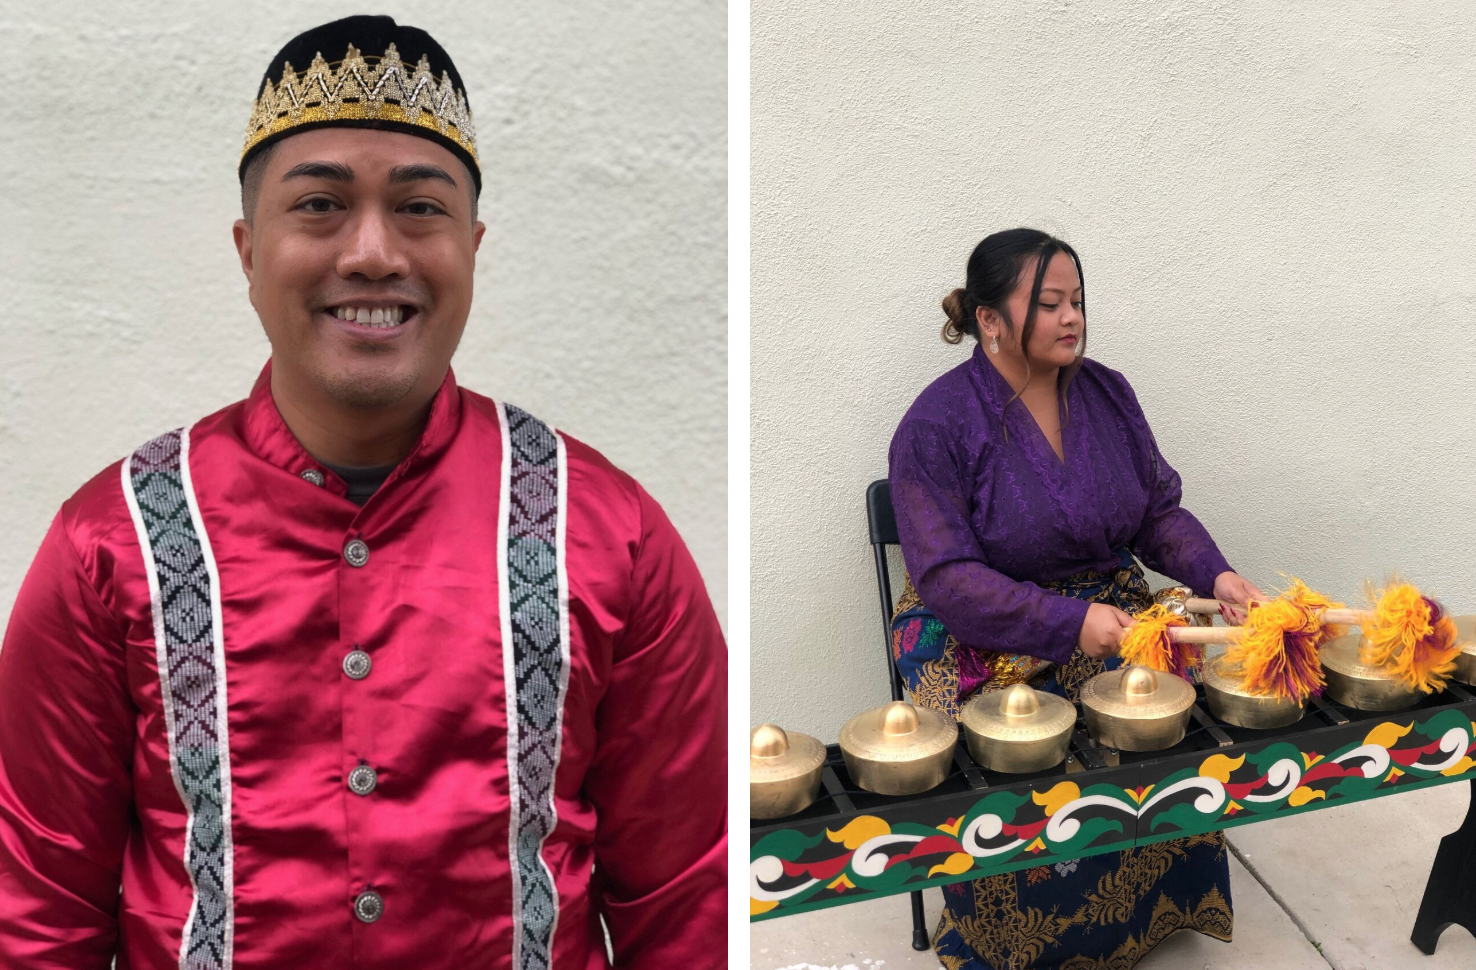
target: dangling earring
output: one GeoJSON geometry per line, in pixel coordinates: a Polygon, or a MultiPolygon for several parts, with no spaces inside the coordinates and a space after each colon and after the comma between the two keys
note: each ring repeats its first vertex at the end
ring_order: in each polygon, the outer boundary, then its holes
{"type": "Polygon", "coordinates": [[[1077,357],[1082,357],[1084,350],[1084,337],[1078,339],[1076,346],[1075,355],[1077,357]]]}
{"type": "Polygon", "coordinates": [[[989,347],[990,353],[998,354],[1000,349],[997,334],[991,340],[989,347]]]}

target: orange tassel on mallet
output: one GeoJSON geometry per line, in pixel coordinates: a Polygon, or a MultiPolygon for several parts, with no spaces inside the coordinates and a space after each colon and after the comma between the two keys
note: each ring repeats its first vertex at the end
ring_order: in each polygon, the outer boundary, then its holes
{"type": "Polygon", "coordinates": [[[1455,624],[1438,602],[1421,594],[1417,588],[1394,577],[1380,591],[1368,583],[1367,594],[1373,609],[1372,622],[1363,624],[1364,642],[1360,650],[1360,661],[1384,668],[1409,686],[1428,694],[1445,688],[1454,669],[1459,652],[1455,624]]]}
{"type": "Polygon", "coordinates": [[[1134,616],[1135,623],[1124,631],[1120,643],[1120,655],[1124,663],[1143,665],[1190,680],[1192,671],[1198,667],[1202,658],[1200,649],[1195,645],[1175,640],[1169,630],[1188,626],[1188,618],[1171,612],[1162,604],[1156,603],[1134,616]]]}
{"type": "Polygon", "coordinates": [[[1241,680],[1247,691],[1253,694],[1274,696],[1303,703],[1309,696],[1321,696],[1325,683],[1318,651],[1325,643],[1345,632],[1345,628],[1325,621],[1326,610],[1337,605],[1293,577],[1287,577],[1292,585],[1274,600],[1254,605],[1248,611],[1242,634],[1231,641],[1224,655],[1223,671],[1241,680]]]}
{"type": "MultiPolygon", "coordinates": [[[[1306,608],[1316,612],[1325,632],[1317,638],[1316,647],[1342,633],[1341,624],[1357,625],[1363,630],[1360,661],[1385,670],[1411,688],[1430,694],[1446,688],[1460,651],[1455,624],[1437,601],[1422,594],[1415,586],[1393,577],[1380,590],[1369,584],[1366,590],[1371,609],[1349,609],[1330,602],[1294,580],[1289,594],[1294,600],[1300,598],[1306,608]]],[[[1189,608],[1196,613],[1219,608],[1216,600],[1191,600],[1189,608]]],[[[1287,670],[1285,684],[1309,682],[1287,670]]],[[[1258,670],[1265,670],[1270,680],[1277,680],[1274,661],[1258,670]]],[[[1305,667],[1303,662],[1289,663],[1289,667],[1305,667]]],[[[1291,614],[1287,614],[1284,621],[1291,624],[1291,614]]],[[[1297,636],[1309,635],[1305,630],[1297,636]]]]}

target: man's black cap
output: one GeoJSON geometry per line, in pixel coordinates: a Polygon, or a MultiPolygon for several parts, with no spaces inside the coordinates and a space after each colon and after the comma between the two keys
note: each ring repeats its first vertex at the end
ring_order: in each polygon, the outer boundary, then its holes
{"type": "Polygon", "coordinates": [[[314,128],[340,126],[402,131],[434,140],[460,157],[471,173],[478,196],[482,185],[475,141],[475,133],[462,79],[445,50],[423,29],[399,25],[389,16],[356,15],[318,26],[297,35],[282,48],[263,74],[238,169],[242,181],[249,160],[265,147],[289,135],[314,128]]]}

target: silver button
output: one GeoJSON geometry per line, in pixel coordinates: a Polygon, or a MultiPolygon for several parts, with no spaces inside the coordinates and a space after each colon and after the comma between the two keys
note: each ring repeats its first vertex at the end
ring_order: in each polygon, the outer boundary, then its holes
{"type": "Polygon", "coordinates": [[[375,789],[377,782],[377,774],[374,768],[368,765],[361,765],[352,770],[347,783],[352,791],[361,796],[369,794],[375,789]]]}
{"type": "Polygon", "coordinates": [[[300,477],[314,485],[321,486],[325,484],[325,476],[320,470],[313,468],[309,468],[304,470],[300,473],[300,477]]]}
{"type": "Polygon", "coordinates": [[[357,680],[362,680],[369,674],[372,664],[370,656],[364,651],[356,649],[345,656],[343,663],[344,672],[351,678],[357,680]]]}
{"type": "Polygon", "coordinates": [[[369,553],[367,544],[362,539],[352,539],[345,545],[343,554],[349,564],[356,567],[362,567],[368,561],[369,553]]]}
{"type": "Polygon", "coordinates": [[[366,923],[374,922],[383,914],[384,904],[381,896],[373,890],[366,890],[357,896],[354,903],[355,915],[362,921],[366,923]]]}

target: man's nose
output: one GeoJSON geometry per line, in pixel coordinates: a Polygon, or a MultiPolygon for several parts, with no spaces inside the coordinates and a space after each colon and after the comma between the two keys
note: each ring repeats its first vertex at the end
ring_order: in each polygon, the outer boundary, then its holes
{"type": "Polygon", "coordinates": [[[409,263],[400,238],[385,213],[371,210],[359,210],[346,226],[347,237],[338,262],[338,271],[342,277],[362,276],[369,279],[378,279],[390,276],[408,276],[409,263]]]}

